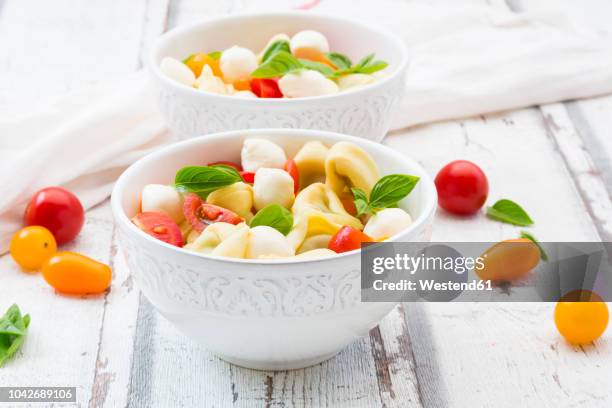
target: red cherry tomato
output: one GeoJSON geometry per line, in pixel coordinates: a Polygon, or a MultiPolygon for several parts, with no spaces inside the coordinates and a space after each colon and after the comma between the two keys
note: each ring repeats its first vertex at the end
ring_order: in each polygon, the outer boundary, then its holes
{"type": "Polygon", "coordinates": [[[233,162],[227,161],[218,161],[214,162],[208,163],[208,166],[221,165],[229,166],[234,168],[235,169],[240,172],[243,170],[241,165],[233,162]]]}
{"type": "Polygon", "coordinates": [[[248,183],[253,184],[254,182],[255,173],[253,172],[251,172],[241,171],[240,174],[242,177],[245,183],[248,183]]]}
{"type": "Polygon", "coordinates": [[[355,216],[357,215],[357,211],[353,198],[342,198],[341,201],[345,210],[350,214],[350,215],[355,216]]]}
{"type": "Polygon", "coordinates": [[[148,234],[160,240],[175,246],[182,247],[184,243],[181,231],[178,225],[166,214],[158,212],[144,212],[138,214],[132,218],[132,221],[135,225],[148,234]]]}
{"type": "Polygon", "coordinates": [[[250,83],[252,92],[257,96],[263,98],[282,98],[283,95],[279,88],[277,78],[253,78],[250,83]]]}
{"type": "Polygon", "coordinates": [[[292,159],[288,159],[284,165],[284,170],[293,178],[294,182],[294,192],[297,196],[297,194],[299,190],[299,173],[298,168],[294,160],[292,159]]]}
{"type": "Polygon", "coordinates": [[[443,167],[438,173],[435,179],[435,184],[437,189],[439,205],[444,209],[454,214],[461,215],[468,215],[477,212],[484,204],[487,198],[489,189],[487,178],[483,171],[475,164],[471,162],[463,160],[458,160],[450,163],[443,167]]]}
{"type": "Polygon", "coordinates": [[[244,221],[244,219],[232,211],[216,205],[205,203],[195,193],[190,193],[185,198],[183,209],[186,218],[196,232],[202,232],[206,227],[206,226],[216,222],[224,222],[236,225],[244,221]]]}
{"type": "Polygon", "coordinates": [[[361,242],[374,242],[374,240],[370,237],[359,230],[349,226],[343,226],[330,240],[327,248],[339,253],[350,251],[356,249],[361,249],[361,242]]]}
{"type": "Polygon", "coordinates": [[[36,225],[45,227],[52,233],[59,245],[64,244],[74,239],[80,231],[84,222],[84,210],[82,205],[78,198],[71,192],[61,187],[47,187],[37,192],[32,198],[26,209],[24,216],[24,222],[26,226],[36,225]]]}

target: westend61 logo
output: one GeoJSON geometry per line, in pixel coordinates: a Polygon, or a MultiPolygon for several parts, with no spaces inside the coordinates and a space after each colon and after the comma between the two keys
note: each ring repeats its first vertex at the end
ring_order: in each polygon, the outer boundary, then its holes
{"type": "Polygon", "coordinates": [[[612,245],[608,243],[540,243],[504,241],[500,243],[407,243],[387,242],[364,245],[361,256],[361,296],[363,302],[399,302],[422,301],[445,302],[451,301],[516,302],[555,302],[565,295],[575,291],[593,291],[606,301],[612,299],[612,276],[609,259],[612,254],[612,245]]]}

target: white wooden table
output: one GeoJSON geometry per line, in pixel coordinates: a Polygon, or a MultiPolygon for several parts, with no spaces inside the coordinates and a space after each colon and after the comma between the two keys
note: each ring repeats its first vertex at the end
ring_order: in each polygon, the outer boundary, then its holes
{"type": "MultiPolygon", "coordinates": [[[[133,285],[116,243],[116,234],[107,202],[88,212],[85,230],[71,248],[113,265],[115,276],[108,296],[83,299],[58,296],[38,276],[21,273],[7,256],[0,258],[0,310],[15,302],[32,315],[30,334],[19,356],[0,370],[0,386],[77,386],[78,405],[116,407],[222,406],[285,407],[298,406],[385,407],[523,407],[612,407],[612,332],[589,347],[572,348],[561,340],[553,325],[551,304],[411,304],[395,309],[369,336],[351,345],[332,360],[310,368],[288,372],[257,372],[229,365],[188,340],[158,315],[133,285]]],[[[390,134],[384,143],[419,160],[432,175],[451,159],[464,158],[480,163],[491,180],[491,198],[510,197],[523,204],[538,223],[533,233],[542,240],[610,240],[612,236],[612,96],[550,105],[412,128],[390,134]]],[[[0,111],[26,112],[36,105],[93,81],[123,75],[140,67],[143,52],[160,32],[177,25],[212,14],[234,12],[249,1],[159,0],[0,0],[0,111]]],[[[602,31],[611,30],[612,4],[609,0],[460,0],[499,8],[567,10],[574,19],[602,31]]],[[[437,215],[433,240],[456,240],[459,230],[463,240],[494,241],[516,236],[517,228],[480,218],[466,220],[437,215]]]]}

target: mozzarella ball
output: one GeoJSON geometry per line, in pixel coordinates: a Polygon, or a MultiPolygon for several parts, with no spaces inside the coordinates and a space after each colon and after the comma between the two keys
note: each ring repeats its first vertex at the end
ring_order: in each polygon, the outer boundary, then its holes
{"type": "Polygon", "coordinates": [[[246,99],[253,98],[257,98],[257,97],[253,92],[246,90],[242,90],[234,93],[233,96],[239,97],[242,98],[248,98],[246,99]]]}
{"type": "Polygon", "coordinates": [[[377,240],[381,240],[386,239],[402,231],[412,224],[412,217],[405,211],[399,208],[387,208],[378,212],[369,219],[365,226],[363,232],[367,235],[377,240]]]}
{"type": "Polygon", "coordinates": [[[325,36],[320,32],[312,30],[306,30],[296,33],[291,39],[290,44],[290,48],[293,54],[300,55],[303,51],[301,50],[313,50],[321,53],[325,53],[329,52],[329,45],[325,36]]]}
{"type": "Polygon", "coordinates": [[[339,92],[338,85],[333,81],[327,78],[318,71],[310,70],[300,70],[300,71],[284,75],[278,82],[279,87],[282,93],[286,97],[291,98],[315,96],[334,94],[339,92]]]}
{"type": "Polygon", "coordinates": [[[289,257],[294,255],[294,249],[289,243],[284,235],[274,228],[267,226],[257,226],[250,229],[248,248],[247,246],[246,258],[251,258],[253,259],[262,258],[289,257]]]}
{"type": "Polygon", "coordinates": [[[375,82],[376,78],[371,75],[367,74],[351,74],[342,76],[338,80],[338,85],[340,90],[344,90],[361,87],[375,82]]]}
{"type": "Polygon", "coordinates": [[[241,161],[244,171],[251,172],[255,172],[260,168],[264,167],[269,168],[283,168],[287,159],[284,151],[281,147],[274,143],[265,139],[258,139],[254,138],[245,140],[241,152],[241,161]]]}
{"type": "Polygon", "coordinates": [[[214,75],[213,71],[209,65],[204,65],[200,77],[196,81],[196,87],[201,90],[213,93],[225,95],[231,95],[233,92],[233,87],[231,84],[227,84],[220,78],[214,75]]]}
{"type": "Polygon", "coordinates": [[[141,208],[143,212],[148,212],[148,211],[164,213],[174,220],[178,224],[184,219],[183,210],[183,197],[176,189],[170,186],[158,184],[149,184],[143,188],[141,198],[141,208]]]}
{"type": "Polygon", "coordinates": [[[257,211],[271,204],[278,204],[286,208],[290,208],[295,198],[294,191],[294,183],[293,179],[286,171],[275,168],[259,168],[255,174],[253,188],[254,206],[257,211]]]}
{"type": "Polygon", "coordinates": [[[196,79],[194,74],[189,67],[180,61],[170,57],[165,57],[161,62],[160,66],[160,70],[167,76],[172,79],[191,87],[193,86],[196,79]]]}
{"type": "Polygon", "coordinates": [[[239,81],[248,80],[251,72],[255,70],[258,66],[258,58],[250,49],[234,46],[222,52],[219,62],[224,81],[232,83],[239,81]]]}

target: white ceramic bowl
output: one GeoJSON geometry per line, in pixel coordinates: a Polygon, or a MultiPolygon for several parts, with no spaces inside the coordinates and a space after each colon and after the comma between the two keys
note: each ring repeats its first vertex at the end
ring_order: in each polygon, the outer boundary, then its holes
{"type": "Polygon", "coordinates": [[[148,183],[172,183],[177,170],[186,165],[196,165],[218,160],[238,161],[243,140],[250,137],[266,138],[280,144],[291,157],[307,140],[319,140],[329,145],[339,141],[348,141],[358,144],[371,154],[380,167],[381,174],[404,173],[416,175],[421,178],[415,189],[400,205],[413,215],[414,223],[394,240],[428,242],[437,201],[436,191],[432,180],[416,162],[380,144],[349,136],[321,131],[286,129],[261,129],[226,132],[188,140],[161,149],[136,162],[120,176],[112,193],[112,207],[124,253],[135,282],[158,311],[182,331],[224,359],[242,366],[259,369],[286,369],[304,367],[328,359],[352,341],[366,334],[394,307],[394,303],[361,303],[360,298],[360,252],[356,250],[325,259],[309,260],[249,260],[222,258],[191,252],[157,240],[138,229],[129,221],[138,211],[141,190],[148,183]]]}
{"type": "Polygon", "coordinates": [[[161,36],[154,45],[148,59],[148,65],[159,94],[160,109],[172,131],[181,139],[185,139],[214,132],[251,128],[298,128],[334,131],[380,141],[389,129],[391,117],[404,93],[404,78],[408,62],[407,52],[402,41],[393,35],[365,24],[348,19],[298,11],[294,12],[237,15],[210,19],[193,25],[174,29],[161,36]],[[355,61],[370,53],[376,53],[376,58],[386,60],[391,65],[385,70],[386,76],[369,86],[328,96],[288,99],[249,99],[208,93],[183,85],[163,75],[159,68],[160,61],[167,56],[181,60],[195,52],[222,50],[237,44],[257,51],[263,48],[272,35],[283,32],[291,35],[303,29],[319,30],[326,35],[333,49],[349,56],[355,61]]]}

